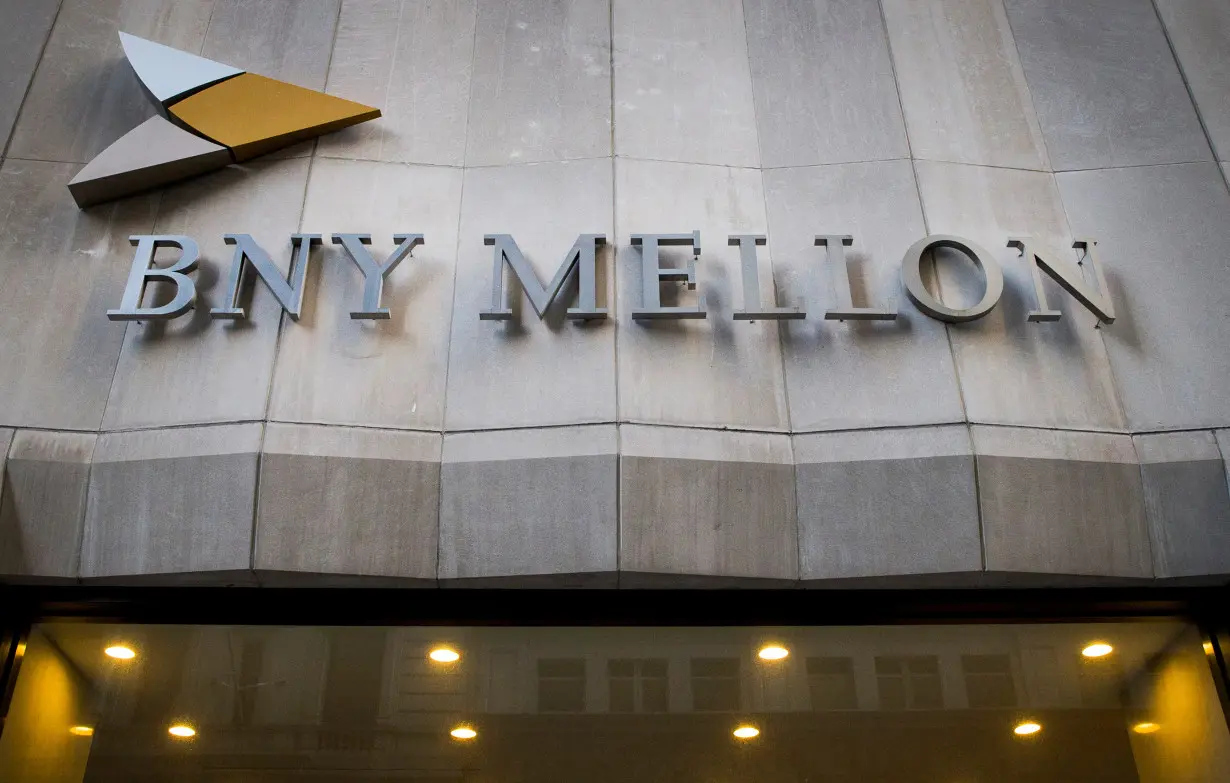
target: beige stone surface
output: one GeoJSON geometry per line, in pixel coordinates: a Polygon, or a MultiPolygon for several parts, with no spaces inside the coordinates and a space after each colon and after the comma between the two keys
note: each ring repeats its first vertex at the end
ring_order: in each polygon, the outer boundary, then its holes
{"type": "Polygon", "coordinates": [[[75,169],[74,165],[9,160],[0,166],[0,324],[0,425],[90,430],[99,428],[124,337],[124,325],[107,320],[106,309],[118,306],[133,258],[129,235],[147,233],[153,227],[157,198],[139,197],[85,211],[78,210],[66,186],[75,169]]]}
{"type": "Polygon", "coordinates": [[[307,279],[312,291],[299,322],[285,324],[279,343],[269,414],[272,420],[438,430],[443,426],[449,343],[462,172],[438,167],[417,167],[361,161],[318,159],[313,163],[301,225],[302,232],[325,235],[307,279]],[[363,306],[363,276],[342,246],[330,242],[330,233],[366,233],[372,236],[369,252],[382,265],[395,248],[393,234],[422,233],[426,240],[385,279],[382,302],[392,316],[385,320],[355,320],[349,315],[363,306]]]}

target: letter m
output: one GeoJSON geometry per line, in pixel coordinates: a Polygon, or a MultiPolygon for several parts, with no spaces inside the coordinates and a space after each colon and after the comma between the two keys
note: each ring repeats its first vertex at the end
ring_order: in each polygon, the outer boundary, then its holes
{"type": "Polygon", "coordinates": [[[608,318],[608,309],[596,307],[596,247],[605,243],[605,236],[598,234],[581,234],[550,282],[544,286],[531,265],[526,260],[512,236],[505,234],[489,234],[484,237],[485,244],[494,246],[492,300],[491,309],[480,312],[480,320],[512,320],[513,314],[505,300],[503,266],[507,265],[517,279],[540,319],[560,295],[566,283],[575,272],[579,279],[578,292],[578,307],[566,309],[568,319],[583,320],[598,320],[608,318]]]}

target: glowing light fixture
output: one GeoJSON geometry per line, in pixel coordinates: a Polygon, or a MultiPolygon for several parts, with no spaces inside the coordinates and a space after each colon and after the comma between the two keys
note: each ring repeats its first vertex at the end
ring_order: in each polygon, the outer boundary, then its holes
{"type": "Polygon", "coordinates": [[[1156,732],[1161,728],[1160,725],[1152,722],[1141,722],[1134,725],[1131,729],[1138,734],[1150,734],[1156,732]]]}
{"type": "Polygon", "coordinates": [[[772,661],[784,659],[789,655],[789,651],[785,647],[774,644],[763,646],[759,651],[758,656],[762,659],[772,661]]]}
{"type": "Polygon", "coordinates": [[[74,726],[69,729],[70,733],[77,736],[92,736],[94,733],[94,728],[90,726],[78,725],[79,726],[74,726]]]}
{"type": "Polygon", "coordinates": [[[477,731],[469,725],[460,725],[450,731],[450,735],[454,738],[460,740],[470,740],[477,737],[477,731]]]}
{"type": "Polygon", "coordinates": [[[131,648],[125,645],[120,644],[107,647],[104,651],[106,655],[112,658],[120,660],[129,660],[136,657],[136,652],[131,648]]]}
{"type": "Polygon", "coordinates": [[[1032,721],[1024,721],[1015,726],[1013,730],[1016,735],[1021,736],[1028,736],[1033,735],[1041,731],[1042,727],[1039,723],[1032,721]]]}
{"type": "Polygon", "coordinates": [[[760,733],[759,729],[754,726],[746,724],[742,724],[734,729],[733,734],[736,738],[743,740],[751,739],[757,737],[760,733]]]}
{"type": "Polygon", "coordinates": [[[197,732],[194,728],[186,724],[174,724],[168,728],[168,733],[173,736],[179,738],[190,738],[195,736],[197,732]]]}
{"type": "Polygon", "coordinates": [[[459,652],[449,647],[441,646],[432,649],[429,653],[429,658],[434,661],[441,663],[450,663],[458,661],[461,657],[459,652]]]}
{"type": "Polygon", "coordinates": [[[1213,655],[1215,650],[1211,641],[1205,641],[1203,644],[1203,650],[1206,655],[1213,655]]]}
{"type": "Polygon", "coordinates": [[[1082,655],[1088,658],[1099,658],[1110,654],[1114,649],[1109,643],[1098,641],[1089,643],[1082,651],[1082,655]]]}

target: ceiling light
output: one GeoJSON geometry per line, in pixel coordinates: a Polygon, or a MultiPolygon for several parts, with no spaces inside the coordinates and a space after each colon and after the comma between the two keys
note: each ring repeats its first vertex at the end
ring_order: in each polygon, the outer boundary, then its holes
{"type": "Polygon", "coordinates": [[[1035,734],[1041,731],[1042,727],[1039,723],[1032,721],[1026,721],[1018,724],[1013,730],[1016,735],[1021,736],[1027,736],[1035,734]]]}
{"type": "Polygon", "coordinates": [[[758,653],[759,657],[764,660],[780,660],[785,658],[789,655],[789,651],[785,648],[779,645],[768,645],[761,648],[758,653]]]}
{"type": "Polygon", "coordinates": [[[1150,734],[1156,732],[1161,728],[1160,725],[1155,723],[1146,721],[1135,724],[1132,728],[1135,733],[1142,734],[1150,734]]]}
{"type": "Polygon", "coordinates": [[[1099,641],[1089,643],[1082,651],[1082,655],[1088,658],[1099,658],[1110,654],[1114,649],[1109,643],[1099,641]]]}
{"type": "Polygon", "coordinates": [[[122,660],[129,660],[135,658],[136,654],[133,649],[125,645],[113,645],[106,648],[104,651],[106,655],[112,658],[122,660]]]}
{"type": "Polygon", "coordinates": [[[475,729],[467,725],[460,725],[450,731],[450,735],[454,738],[460,740],[470,740],[476,738],[477,732],[475,729]]]}
{"type": "Polygon", "coordinates": [[[1203,644],[1203,650],[1206,655],[1214,655],[1214,647],[1212,641],[1205,641],[1203,644]]]}
{"type": "Polygon", "coordinates": [[[69,730],[71,734],[79,736],[92,736],[94,733],[94,728],[90,726],[79,725],[71,727],[69,730]]]}
{"type": "Polygon", "coordinates": [[[441,646],[432,649],[429,653],[429,658],[434,661],[442,663],[450,663],[458,661],[461,656],[457,651],[449,647],[441,646]]]}
{"type": "Polygon", "coordinates": [[[168,727],[168,733],[177,738],[190,738],[196,736],[196,730],[190,726],[185,724],[176,724],[168,727]]]}
{"type": "Polygon", "coordinates": [[[734,729],[733,734],[737,739],[751,739],[757,737],[760,733],[759,729],[752,725],[744,724],[734,729]]]}

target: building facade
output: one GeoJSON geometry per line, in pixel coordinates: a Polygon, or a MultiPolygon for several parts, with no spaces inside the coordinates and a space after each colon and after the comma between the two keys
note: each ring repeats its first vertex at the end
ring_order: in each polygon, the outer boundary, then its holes
{"type": "MultiPolygon", "coordinates": [[[[852,591],[962,589],[972,602],[1012,589],[1222,595],[1230,572],[1230,2],[1207,0],[0,0],[0,584],[27,603],[52,593],[88,602],[117,588],[148,590],[319,588],[344,601],[378,588],[546,588],[545,600],[567,601],[563,588],[825,588],[813,600],[839,602],[852,591]],[[162,109],[125,56],[119,33],[380,110],[382,117],[137,194],[80,209],[67,186],[89,162],[162,109]],[[153,312],[188,289],[146,273],[191,255],[195,300],[172,317],[153,312]],[[236,247],[262,250],[272,265],[262,270],[236,247]]],[[[809,711],[809,677],[862,683],[842,691],[852,710],[877,710],[877,661],[914,659],[890,650],[792,656],[793,679],[778,691],[743,677],[738,711],[809,711]]],[[[589,711],[608,713],[616,678],[630,677],[632,701],[690,705],[688,637],[669,668],[640,664],[669,654],[537,655],[537,659],[588,660],[589,711]]],[[[969,665],[1016,693],[1011,706],[1080,704],[1077,674],[1031,677],[1020,640],[969,665]]],[[[497,679],[514,714],[539,694],[532,655],[502,675],[457,686],[460,715],[497,679]]],[[[958,645],[919,671],[954,684],[938,704],[970,709],[958,645]]],[[[321,693],[295,685],[299,708],[252,700],[250,709],[300,725],[322,720],[321,693]]],[[[386,652],[369,704],[396,715],[394,652],[386,652]]],[[[322,632],[301,630],[315,641],[277,643],[328,670],[322,632]]],[[[384,635],[370,649],[400,649],[384,635]]]]}

